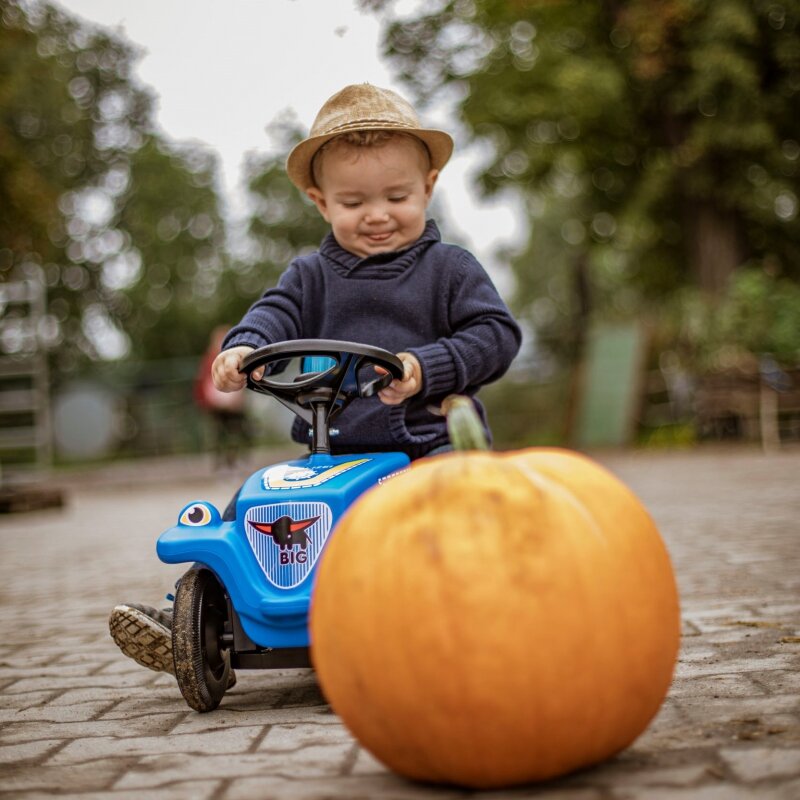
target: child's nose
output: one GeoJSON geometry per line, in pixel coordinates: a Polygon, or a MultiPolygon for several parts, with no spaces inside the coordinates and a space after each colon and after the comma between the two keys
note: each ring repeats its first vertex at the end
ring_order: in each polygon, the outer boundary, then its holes
{"type": "Polygon", "coordinates": [[[389,217],[387,208],[381,204],[375,204],[367,208],[365,218],[367,222],[381,222],[386,220],[389,217]]]}

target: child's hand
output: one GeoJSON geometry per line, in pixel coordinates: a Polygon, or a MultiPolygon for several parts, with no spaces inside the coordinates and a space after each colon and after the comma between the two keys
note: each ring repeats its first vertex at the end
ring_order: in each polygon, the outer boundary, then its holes
{"type": "MultiPolygon", "coordinates": [[[[231,392],[243,389],[246,384],[246,376],[239,372],[242,361],[247,354],[255,348],[243,345],[234,347],[223,351],[215,358],[211,369],[212,379],[216,388],[224,392],[231,392]]],[[[256,381],[264,375],[264,366],[253,371],[252,376],[256,381]]]]}
{"type": "MultiPolygon", "coordinates": [[[[396,355],[402,361],[404,368],[404,375],[402,379],[395,379],[385,388],[378,393],[379,400],[388,405],[394,405],[399,404],[421,391],[422,387],[422,371],[418,359],[412,354],[403,352],[396,355]]],[[[385,372],[385,370],[376,367],[376,371],[385,372]]]]}

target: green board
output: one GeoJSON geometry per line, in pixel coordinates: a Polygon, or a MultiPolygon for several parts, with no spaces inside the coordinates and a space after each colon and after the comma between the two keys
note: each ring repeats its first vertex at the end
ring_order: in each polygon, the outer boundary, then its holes
{"type": "Polygon", "coordinates": [[[639,400],[645,344],[645,338],[640,325],[636,322],[618,325],[598,325],[591,329],[577,403],[577,411],[574,444],[578,447],[621,446],[629,443],[634,433],[639,400]]]}

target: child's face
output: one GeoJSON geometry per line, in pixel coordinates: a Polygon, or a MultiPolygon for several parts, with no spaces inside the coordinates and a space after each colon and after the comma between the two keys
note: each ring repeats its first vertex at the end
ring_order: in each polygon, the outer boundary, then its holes
{"type": "Polygon", "coordinates": [[[319,188],[308,189],[308,194],[332,229],[337,242],[345,249],[362,258],[381,253],[402,250],[419,238],[425,228],[425,214],[438,173],[427,168],[426,160],[417,145],[404,137],[397,137],[380,146],[363,147],[341,144],[324,154],[319,188]]]}

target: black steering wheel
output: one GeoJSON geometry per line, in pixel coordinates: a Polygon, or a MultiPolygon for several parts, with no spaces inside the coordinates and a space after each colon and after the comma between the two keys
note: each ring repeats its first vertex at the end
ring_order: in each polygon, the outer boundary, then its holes
{"type": "Polygon", "coordinates": [[[243,359],[240,371],[247,375],[247,385],[251,390],[274,397],[307,422],[312,428],[312,452],[329,452],[329,421],[338,414],[354,399],[371,397],[390,384],[393,379],[403,377],[403,364],[395,355],[381,348],[345,341],[314,339],[302,339],[268,345],[255,350],[243,359]],[[257,380],[251,374],[260,366],[265,366],[264,376],[257,380]]]}

